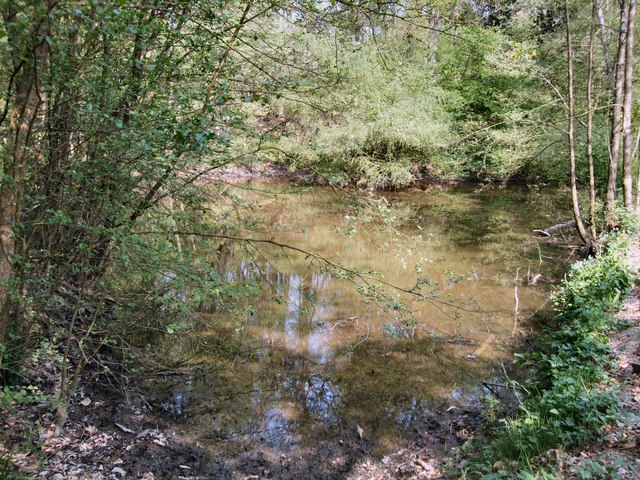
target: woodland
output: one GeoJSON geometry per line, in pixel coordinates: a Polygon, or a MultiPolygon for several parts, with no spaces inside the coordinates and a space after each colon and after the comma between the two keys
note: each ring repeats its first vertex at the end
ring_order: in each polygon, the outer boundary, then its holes
{"type": "MultiPolygon", "coordinates": [[[[276,249],[284,255],[302,254],[307,262],[346,281],[368,301],[411,318],[394,291],[428,302],[447,303],[424,278],[410,288],[265,232],[259,220],[250,216],[230,188],[235,172],[272,171],[296,188],[326,186],[352,207],[358,228],[380,225],[400,236],[395,209],[376,200],[377,192],[401,192],[425,186],[467,185],[499,191],[512,186],[560,192],[577,257],[596,259],[593,265],[575,267],[553,302],[559,320],[521,368],[541,393],[526,408],[544,411],[535,421],[510,406],[498,415],[505,420],[502,444],[479,441],[464,464],[459,458],[449,465],[449,478],[557,478],[536,460],[545,452],[601,438],[617,414],[601,386],[610,384],[605,350],[593,344],[612,328],[610,316],[631,286],[630,272],[618,261],[627,245],[615,235],[633,230],[640,199],[638,100],[634,94],[637,0],[387,0],[194,0],[0,0],[0,411],[6,418],[32,405],[46,406],[51,438],[62,436],[84,384],[166,369],[161,353],[148,350],[184,333],[189,316],[207,302],[223,312],[255,294],[255,286],[225,278],[217,262],[232,250],[245,258],[259,257],[264,249],[276,249]],[[599,392],[572,406],[566,400],[583,394],[568,379],[599,392]],[[553,348],[580,343],[566,359],[553,348]],[[555,417],[577,419],[562,426],[555,417]],[[564,397],[551,391],[560,384],[564,397]]],[[[19,478],[9,447],[0,449],[0,478],[19,478]]]]}

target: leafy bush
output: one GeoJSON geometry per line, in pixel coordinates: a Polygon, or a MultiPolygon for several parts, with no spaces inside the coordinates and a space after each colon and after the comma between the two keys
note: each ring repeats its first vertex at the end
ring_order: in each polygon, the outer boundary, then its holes
{"type": "Polygon", "coordinates": [[[540,125],[530,128],[530,110],[543,100],[528,78],[535,53],[533,44],[515,42],[499,31],[466,26],[459,31],[466,41],[460,42],[455,38],[440,38],[437,50],[416,31],[405,32],[401,29],[387,32],[374,42],[343,42],[337,45],[332,37],[316,36],[314,42],[309,44],[309,52],[322,64],[333,64],[336,57],[335,74],[340,88],[327,90],[323,88],[282,99],[272,106],[280,112],[276,116],[286,119],[289,135],[280,140],[279,148],[287,152],[287,158],[296,158],[293,166],[314,170],[332,181],[378,187],[402,187],[411,183],[422,174],[442,178],[467,177],[504,180],[518,173],[540,148],[537,142],[540,125]],[[314,104],[322,104],[323,109],[313,108],[314,104]]]}
{"type": "Polygon", "coordinates": [[[553,298],[554,306],[563,318],[568,318],[580,317],[587,320],[614,312],[620,308],[623,296],[628,290],[631,284],[629,269],[617,254],[618,248],[610,248],[608,253],[595,259],[578,262],[574,265],[568,278],[553,298]]]}
{"type": "Polygon", "coordinates": [[[5,410],[14,411],[18,405],[37,403],[48,398],[47,396],[43,394],[37,386],[27,385],[29,386],[5,386],[0,389],[0,410],[5,410]]]}

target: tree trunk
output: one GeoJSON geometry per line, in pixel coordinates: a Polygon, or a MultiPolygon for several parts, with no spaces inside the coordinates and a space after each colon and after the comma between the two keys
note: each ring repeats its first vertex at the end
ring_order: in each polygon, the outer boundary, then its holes
{"type": "Polygon", "coordinates": [[[632,166],[633,146],[634,140],[632,134],[631,120],[632,114],[633,82],[633,62],[634,35],[636,20],[637,4],[637,0],[630,0],[628,14],[628,29],[625,52],[625,75],[623,113],[623,186],[624,206],[629,211],[633,211],[633,195],[632,166]]]}
{"type": "MultiPolygon", "coordinates": [[[[17,72],[15,96],[10,100],[9,123],[6,132],[5,150],[3,154],[2,173],[4,177],[0,183],[0,344],[5,344],[14,305],[11,293],[14,274],[14,259],[16,252],[15,224],[19,221],[24,193],[24,185],[31,134],[36,120],[38,110],[42,102],[39,94],[38,81],[39,74],[46,62],[48,55],[48,44],[44,39],[48,31],[48,21],[42,20],[33,37],[37,39],[35,47],[29,47],[27,62],[17,57],[13,64],[17,72]]],[[[15,23],[17,10],[12,4],[8,11],[2,12],[6,24],[15,23]]],[[[21,49],[19,45],[11,45],[19,57],[21,49]]],[[[0,349],[0,369],[4,358],[0,349]]],[[[50,9],[44,7],[43,11],[50,13],[50,9]]]]}
{"type": "Polygon", "coordinates": [[[595,244],[597,240],[596,221],[596,189],[593,150],[593,118],[594,114],[593,95],[594,55],[593,47],[595,32],[595,17],[597,8],[596,3],[600,3],[599,0],[595,0],[592,6],[592,12],[589,39],[588,81],[587,82],[587,108],[588,112],[587,121],[587,154],[589,170],[590,201],[589,216],[591,240],[595,244]]]}
{"type": "Polygon", "coordinates": [[[577,229],[582,240],[590,251],[592,248],[592,242],[585,228],[580,212],[576,174],[576,161],[574,131],[574,103],[573,54],[569,8],[569,0],[565,0],[566,22],[566,35],[567,57],[568,67],[567,65],[568,99],[568,135],[570,158],[571,191],[573,211],[577,229]]]}
{"type": "Polygon", "coordinates": [[[593,9],[595,9],[598,19],[600,32],[600,36],[603,50],[603,58],[605,73],[608,78],[612,72],[612,67],[610,55],[610,48],[609,41],[606,29],[605,19],[602,4],[602,0],[594,0],[593,9]]]}
{"type": "Polygon", "coordinates": [[[613,99],[613,106],[611,116],[611,135],[609,149],[610,155],[608,185],[605,208],[606,223],[611,227],[615,222],[614,213],[617,185],[617,177],[620,146],[623,95],[626,54],[626,46],[628,19],[628,10],[629,6],[627,0],[621,0],[620,7],[620,24],[618,40],[618,47],[617,60],[615,74],[615,83],[613,99]]]}
{"type": "Polygon", "coordinates": [[[636,175],[636,202],[635,206],[636,210],[640,210],[640,159],[638,159],[638,148],[640,144],[640,128],[636,135],[636,141],[634,149],[633,155],[636,159],[637,168],[636,175]]]}

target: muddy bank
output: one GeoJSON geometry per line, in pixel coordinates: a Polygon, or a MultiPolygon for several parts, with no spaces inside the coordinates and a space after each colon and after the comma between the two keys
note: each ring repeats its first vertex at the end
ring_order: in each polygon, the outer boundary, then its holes
{"type": "MultiPolygon", "coordinates": [[[[16,409],[4,410],[0,428],[3,432],[0,444],[0,455],[9,467],[0,473],[15,470],[7,478],[33,477],[60,480],[142,478],[181,478],[200,467],[205,457],[203,450],[171,430],[162,413],[149,406],[141,390],[134,386],[115,390],[112,382],[81,381],[81,386],[69,409],[69,418],[61,435],[54,436],[55,414],[51,412],[49,400],[35,405],[21,405],[16,409]]],[[[59,379],[54,375],[40,377],[39,389],[45,394],[53,396],[59,379]]]]}
{"type": "MultiPolygon", "coordinates": [[[[308,185],[333,185],[331,181],[320,172],[306,169],[290,170],[287,166],[276,163],[257,163],[248,165],[231,165],[209,170],[203,168],[201,179],[205,181],[219,181],[232,184],[239,184],[254,180],[276,180],[296,182],[308,185]]],[[[443,187],[467,184],[472,185],[526,185],[524,181],[513,179],[506,182],[495,182],[475,177],[449,177],[445,178],[433,175],[426,171],[416,175],[410,184],[403,186],[396,186],[390,185],[377,187],[377,190],[387,190],[391,191],[402,190],[411,190],[418,191],[436,187],[443,187]]],[[[357,184],[357,179],[353,179],[352,187],[357,184]]]]}
{"type": "Polygon", "coordinates": [[[291,171],[283,165],[272,163],[257,163],[252,165],[231,165],[219,168],[209,171],[202,176],[203,180],[207,181],[220,181],[233,184],[243,183],[252,180],[277,180],[288,181],[303,180],[306,176],[305,174],[291,171]]]}
{"type": "MultiPolygon", "coordinates": [[[[50,400],[29,406],[23,405],[11,412],[5,410],[1,423],[0,456],[14,472],[8,478],[18,478],[21,473],[31,478],[61,480],[138,478],[143,479],[223,479],[228,480],[265,479],[349,479],[353,480],[409,478],[425,479],[448,478],[457,461],[458,449],[482,430],[481,405],[477,398],[472,402],[459,398],[430,408],[426,405],[414,411],[411,426],[401,437],[377,438],[357,424],[335,428],[332,432],[300,447],[289,445],[274,446],[272,441],[255,440],[242,444],[229,437],[228,446],[218,438],[209,438],[194,430],[187,420],[168,405],[167,388],[153,388],[140,376],[128,376],[126,369],[113,370],[108,376],[88,369],[69,408],[69,419],[61,436],[53,436],[56,417],[50,409],[50,400]]],[[[31,380],[47,395],[54,396],[59,379],[57,371],[47,368],[48,358],[29,369],[40,374],[31,380]]]]}
{"type": "MultiPolygon", "coordinates": [[[[277,180],[297,182],[308,185],[339,186],[345,186],[349,185],[354,187],[358,185],[358,178],[352,178],[347,181],[333,182],[319,171],[310,169],[299,169],[292,171],[285,165],[277,163],[257,163],[248,165],[232,165],[214,169],[202,176],[205,181],[220,181],[233,184],[238,184],[253,180],[277,180]]],[[[495,187],[506,188],[510,186],[527,186],[532,184],[526,177],[516,175],[506,179],[498,180],[491,178],[475,176],[461,176],[445,177],[434,174],[431,169],[427,167],[414,174],[412,181],[405,185],[381,185],[373,189],[383,191],[425,191],[433,188],[463,185],[472,185],[482,187],[495,187]]]]}
{"type": "Polygon", "coordinates": [[[62,436],[52,436],[54,417],[45,404],[22,408],[2,418],[4,437],[0,452],[19,473],[32,477],[51,479],[114,479],[131,478],[154,479],[195,478],[239,480],[244,479],[313,479],[448,478],[448,471],[454,466],[456,451],[483,427],[479,408],[457,405],[442,405],[424,414],[415,424],[413,429],[399,445],[380,445],[368,439],[367,434],[357,426],[351,430],[337,430],[331,440],[321,440],[314,446],[298,450],[278,449],[258,443],[247,446],[235,455],[225,457],[217,455],[190,435],[188,428],[183,429],[162,406],[162,399],[153,397],[151,392],[129,387],[125,390],[114,390],[107,384],[85,384],[70,409],[69,419],[62,436]]]}

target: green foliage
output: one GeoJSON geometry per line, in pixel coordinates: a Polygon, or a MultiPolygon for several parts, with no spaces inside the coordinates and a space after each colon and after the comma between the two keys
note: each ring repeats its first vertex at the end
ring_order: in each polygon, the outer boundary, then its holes
{"type": "Polygon", "coordinates": [[[607,479],[616,480],[620,478],[620,477],[616,469],[610,466],[605,467],[596,461],[585,460],[577,467],[577,472],[581,480],[603,480],[607,479]]]}
{"type": "MultiPolygon", "coordinates": [[[[388,34],[377,43],[345,41],[337,45],[339,62],[334,73],[339,83],[339,89],[322,90],[322,111],[301,107],[298,101],[304,99],[300,95],[292,101],[281,101],[284,117],[293,120],[297,132],[307,132],[301,145],[298,137],[284,138],[280,145],[295,156],[300,167],[318,169],[334,180],[340,182],[381,187],[406,185],[412,182],[416,172],[430,162],[435,163],[440,150],[451,138],[452,116],[447,110],[448,94],[433,81],[434,72],[429,48],[397,32],[388,34]]],[[[322,62],[335,55],[333,38],[316,35],[310,51],[322,62]]]]}
{"type": "Polygon", "coordinates": [[[626,242],[618,236],[612,238],[607,248],[607,253],[599,256],[595,259],[590,259],[574,264],[568,277],[553,297],[553,304],[562,319],[582,318],[594,322],[602,321],[603,317],[619,309],[624,296],[630,287],[631,283],[629,268],[621,259],[626,242]]]}
{"type": "MultiPolygon", "coordinates": [[[[614,213],[617,220],[617,231],[631,235],[636,235],[640,233],[640,215],[636,212],[630,212],[626,209],[622,207],[616,208],[614,213]]],[[[613,239],[615,242],[616,238],[614,235],[613,239]]],[[[624,239],[617,240],[624,242],[624,239]]]]}
{"type": "MultiPolygon", "coordinates": [[[[609,235],[605,249],[597,256],[574,264],[569,274],[553,296],[556,313],[555,324],[543,332],[535,341],[540,346],[534,351],[516,355],[518,362],[532,371],[530,379],[522,385],[523,391],[528,392],[527,398],[521,403],[515,417],[503,419],[503,425],[496,429],[494,438],[488,446],[482,448],[471,471],[480,478],[513,478],[514,472],[524,467],[533,475],[536,470],[531,464],[535,458],[554,448],[575,446],[602,436],[604,427],[617,419],[620,405],[615,384],[610,376],[613,363],[606,335],[616,327],[616,320],[612,317],[631,287],[631,273],[623,257],[631,236],[623,233],[609,235]],[[491,466],[499,458],[507,468],[496,473],[491,466]]],[[[597,475],[597,469],[588,475],[597,475]]]]}
{"type": "MultiPolygon", "coordinates": [[[[473,24],[456,27],[456,35],[437,35],[401,24],[365,40],[344,38],[339,43],[331,36],[307,33],[303,40],[319,64],[332,65],[335,85],[317,84],[315,91],[301,90],[273,103],[270,115],[287,123],[283,136],[278,145],[290,166],[310,170],[331,181],[377,187],[403,187],[421,177],[503,180],[516,176],[562,182],[566,176],[566,165],[556,160],[564,144],[553,122],[563,122],[564,111],[558,107],[546,80],[555,64],[548,65],[539,59],[539,41],[531,34],[514,33],[510,28],[494,28],[473,24]]],[[[596,149],[598,179],[606,175],[605,151],[596,149]]],[[[606,125],[597,124],[596,137],[606,130],[606,125]]]]}
{"type": "MultiPolygon", "coordinates": [[[[161,332],[180,331],[184,315],[204,301],[232,305],[233,299],[251,290],[225,280],[214,265],[198,265],[192,254],[197,240],[171,233],[177,229],[197,231],[225,230],[231,222],[208,211],[207,194],[193,184],[207,172],[246,157],[247,133],[255,140],[255,129],[243,108],[246,90],[257,90],[271,77],[262,60],[238,66],[238,56],[225,54],[224,35],[230,35],[246,7],[240,2],[203,2],[184,4],[105,1],[74,5],[42,2],[4,2],[0,7],[4,19],[0,24],[0,60],[7,68],[0,70],[0,83],[7,96],[1,100],[0,143],[0,195],[15,188],[14,179],[4,170],[14,122],[10,120],[14,109],[19,112],[25,99],[16,86],[24,72],[36,74],[40,106],[30,127],[26,158],[21,163],[23,196],[16,201],[20,215],[10,222],[17,249],[11,283],[13,321],[10,354],[2,356],[2,367],[10,368],[45,335],[54,342],[67,361],[79,370],[91,352],[102,345],[113,345],[119,336],[138,326],[161,332]],[[34,44],[47,43],[45,69],[33,57],[34,44]],[[39,33],[45,26],[49,34],[43,39],[39,33]],[[156,321],[139,322],[144,315],[156,321]]],[[[247,28],[238,31],[238,38],[250,42],[263,41],[247,28]]],[[[266,5],[253,1],[252,20],[263,23],[264,15],[253,16],[266,5]]],[[[268,97],[280,89],[286,80],[264,88],[268,97]]],[[[219,245],[203,241],[198,246],[215,250],[219,245]]]]}
{"type": "Polygon", "coordinates": [[[9,386],[5,385],[0,391],[0,410],[15,411],[18,406],[22,405],[38,403],[49,398],[36,386],[29,385],[27,386],[9,386]]]}
{"type": "Polygon", "coordinates": [[[449,152],[463,166],[463,170],[467,176],[501,180],[513,176],[524,168],[538,146],[537,138],[540,132],[531,127],[540,107],[547,99],[531,75],[537,68],[536,64],[537,48],[531,40],[519,41],[498,29],[467,27],[460,29],[461,40],[448,37],[441,40],[438,51],[439,83],[448,91],[455,92],[458,100],[454,108],[457,129],[461,138],[449,152]]]}
{"type": "Polygon", "coordinates": [[[13,456],[13,452],[9,451],[0,452],[0,480],[26,480],[30,478],[30,476],[24,473],[18,471],[14,468],[12,460],[13,456]]]}
{"type": "Polygon", "coordinates": [[[11,460],[12,456],[10,452],[2,452],[0,455],[0,480],[8,480],[14,478],[14,471],[11,460]]]}

